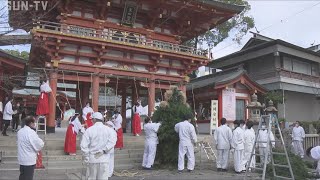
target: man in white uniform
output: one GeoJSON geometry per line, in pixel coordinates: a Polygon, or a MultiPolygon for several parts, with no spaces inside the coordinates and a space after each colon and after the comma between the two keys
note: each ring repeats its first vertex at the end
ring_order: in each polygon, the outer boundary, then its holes
{"type": "Polygon", "coordinates": [[[225,117],[224,119],[223,117],[221,120],[221,126],[216,129],[214,133],[214,139],[216,144],[216,148],[218,152],[217,162],[217,170],[220,171],[227,171],[229,154],[230,146],[230,145],[232,141],[232,133],[231,129],[227,126],[225,117]]]}
{"type": "MultiPolygon", "coordinates": [[[[114,148],[112,148],[109,152],[108,154],[109,158],[109,177],[112,177],[114,169],[114,148]]],[[[117,139],[117,135],[114,125],[112,121],[107,121],[106,124],[108,127],[112,129],[112,138],[117,139]]]]}
{"type": "MultiPolygon", "coordinates": [[[[266,143],[268,140],[268,132],[267,127],[265,122],[262,122],[262,128],[265,128],[263,129],[258,131],[259,135],[258,136],[257,141],[260,141],[260,143],[258,143],[260,157],[260,162],[262,163],[262,167],[265,159],[266,157],[267,159],[267,165],[270,161],[270,148],[271,148],[270,146],[268,150],[267,147],[267,143],[266,143]]],[[[273,149],[275,146],[275,140],[274,136],[272,132],[270,132],[270,136],[269,136],[273,149]]]]}
{"type": "Polygon", "coordinates": [[[18,161],[20,165],[20,173],[19,180],[32,180],[33,178],[35,166],[36,165],[37,153],[43,148],[44,144],[44,143],[38,136],[34,129],[35,129],[35,121],[34,117],[29,116],[25,118],[25,126],[18,131],[17,135],[18,157],[18,161]]]}
{"type": "Polygon", "coordinates": [[[116,138],[114,138],[114,134],[112,129],[108,127],[103,124],[103,115],[99,112],[95,112],[92,116],[93,120],[95,124],[86,130],[83,136],[81,143],[81,149],[84,155],[84,160],[87,165],[86,180],[107,180],[109,176],[108,169],[109,158],[108,154],[111,149],[115,146],[116,142],[116,138]]]}
{"type": "Polygon", "coordinates": [[[193,171],[194,169],[195,164],[194,151],[194,144],[197,143],[197,137],[194,126],[190,123],[192,118],[192,116],[190,113],[186,114],[185,113],[184,121],[176,124],[175,126],[175,130],[179,135],[179,146],[178,165],[178,170],[181,174],[184,168],[184,161],[185,155],[187,155],[188,161],[187,168],[189,172],[193,171]]]}
{"type": "Polygon", "coordinates": [[[145,132],[145,142],[143,159],[142,166],[144,169],[151,170],[152,165],[153,167],[154,160],[156,155],[157,145],[159,143],[157,133],[161,124],[159,123],[152,123],[152,121],[150,117],[147,117],[145,120],[144,130],[145,132]]]}
{"type": "Polygon", "coordinates": [[[5,106],[3,113],[3,125],[4,125],[2,133],[3,136],[8,136],[6,132],[8,127],[9,127],[10,123],[12,119],[12,115],[16,113],[17,112],[13,111],[12,105],[13,99],[14,98],[10,97],[9,96],[8,101],[5,106]]]}
{"type": "MultiPolygon", "coordinates": [[[[248,165],[254,144],[255,138],[255,133],[252,127],[253,127],[253,122],[248,120],[246,126],[247,128],[244,133],[244,164],[247,165],[248,165]]],[[[255,155],[253,155],[251,162],[249,166],[250,167],[255,167],[255,155]]],[[[251,171],[251,168],[249,168],[249,171],[251,171]]]]}
{"type": "Polygon", "coordinates": [[[312,158],[317,161],[317,165],[316,172],[319,177],[320,173],[320,146],[315,146],[317,147],[311,147],[306,150],[306,154],[307,156],[312,158]]]}
{"type": "Polygon", "coordinates": [[[303,145],[302,143],[305,137],[305,132],[303,128],[303,127],[300,126],[300,122],[298,121],[296,121],[295,126],[292,131],[292,143],[295,155],[298,155],[302,158],[304,158],[304,152],[303,145]]]}
{"type": "Polygon", "coordinates": [[[240,126],[240,122],[239,120],[235,120],[234,122],[235,128],[233,132],[232,142],[232,146],[234,149],[234,168],[236,173],[240,173],[244,171],[245,169],[243,162],[244,148],[244,132],[242,128],[240,126]]]}

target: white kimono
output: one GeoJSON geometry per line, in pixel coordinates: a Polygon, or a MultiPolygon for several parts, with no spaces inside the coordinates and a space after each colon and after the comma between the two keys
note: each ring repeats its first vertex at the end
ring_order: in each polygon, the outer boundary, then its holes
{"type": "Polygon", "coordinates": [[[70,121],[69,120],[69,124],[72,124],[73,126],[72,130],[73,130],[74,133],[78,134],[79,132],[79,131],[83,133],[85,132],[85,130],[80,121],[79,118],[75,118],[72,122],[70,121]]]}
{"type": "Polygon", "coordinates": [[[311,156],[314,160],[318,161],[317,164],[317,166],[316,171],[319,176],[320,174],[320,146],[315,146],[317,147],[312,148],[310,152],[311,152],[311,156]]]}
{"type": "Polygon", "coordinates": [[[132,109],[134,114],[138,113],[139,115],[140,116],[143,112],[143,108],[140,104],[139,106],[133,106],[133,108],[132,109]]]}
{"type": "Polygon", "coordinates": [[[47,81],[45,82],[43,82],[40,87],[40,92],[44,92],[47,93],[52,92],[52,90],[49,85],[49,82],[47,81]]]}
{"type": "Polygon", "coordinates": [[[225,124],[217,128],[214,133],[214,139],[216,144],[217,152],[218,150],[217,164],[217,168],[220,169],[227,169],[228,164],[228,160],[229,156],[230,145],[232,141],[232,132],[230,128],[225,124]]]}
{"type": "Polygon", "coordinates": [[[157,133],[161,124],[159,123],[148,123],[144,125],[145,137],[145,142],[143,158],[142,166],[146,168],[151,168],[153,165],[156,154],[157,144],[159,143],[157,133]]]}
{"type": "Polygon", "coordinates": [[[90,113],[94,113],[93,109],[89,106],[87,106],[83,108],[82,112],[82,116],[83,120],[87,120],[87,114],[90,113]]]}
{"type": "MultiPolygon", "coordinates": [[[[255,133],[253,129],[253,128],[249,129],[246,129],[244,133],[244,163],[246,166],[248,162],[249,162],[252,151],[254,145],[255,137],[255,133]]],[[[249,166],[250,167],[255,167],[255,154],[252,158],[251,162],[249,166]]]]}
{"type": "Polygon", "coordinates": [[[121,114],[116,115],[118,116],[113,115],[113,121],[115,130],[118,131],[121,127],[122,129],[122,123],[123,119],[121,114]]]}
{"type": "Polygon", "coordinates": [[[299,155],[302,159],[304,157],[304,153],[303,144],[302,144],[305,137],[305,133],[304,129],[300,126],[296,127],[294,127],[292,131],[292,143],[295,155],[299,155]]]}
{"type": "Polygon", "coordinates": [[[6,105],[5,106],[3,113],[3,120],[6,121],[11,121],[12,119],[12,115],[15,114],[15,113],[12,108],[12,104],[11,101],[8,101],[6,105]]]}
{"type": "Polygon", "coordinates": [[[179,146],[178,165],[178,170],[181,171],[184,169],[184,163],[185,155],[187,155],[188,160],[187,169],[190,170],[194,170],[195,163],[194,152],[194,148],[193,144],[197,142],[197,137],[194,126],[189,122],[186,119],[185,121],[178,123],[175,126],[175,130],[179,135],[179,146]]]}
{"type": "Polygon", "coordinates": [[[108,154],[115,146],[117,140],[116,135],[114,138],[114,133],[112,129],[106,126],[101,122],[96,122],[94,125],[87,129],[83,135],[82,141],[80,146],[85,158],[85,162],[88,163],[87,170],[86,179],[92,179],[107,180],[109,176],[109,160],[110,158],[108,154]]]}
{"type": "Polygon", "coordinates": [[[244,132],[242,128],[238,127],[233,131],[232,143],[232,147],[236,150],[234,150],[234,167],[236,172],[240,172],[244,170],[245,170],[244,164],[243,164],[244,146],[244,132]]]}
{"type": "MultiPolygon", "coordinates": [[[[258,143],[259,148],[260,160],[261,163],[264,163],[264,158],[267,158],[267,163],[271,162],[270,161],[270,148],[271,148],[270,146],[268,150],[267,147],[267,143],[266,143],[268,140],[268,130],[259,130],[258,132],[259,134],[257,140],[258,141],[260,141],[260,143],[258,143]]],[[[275,148],[275,140],[274,136],[272,132],[270,132],[270,136],[269,137],[273,148],[274,146],[275,148]]]]}

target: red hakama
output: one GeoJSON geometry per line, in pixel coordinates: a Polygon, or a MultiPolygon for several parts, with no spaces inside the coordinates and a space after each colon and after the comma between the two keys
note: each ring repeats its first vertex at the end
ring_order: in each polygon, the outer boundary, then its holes
{"type": "Polygon", "coordinates": [[[87,117],[87,120],[85,120],[86,126],[88,128],[92,126],[93,126],[93,122],[91,117],[91,113],[88,113],[86,117],[87,117]]]}
{"type": "Polygon", "coordinates": [[[141,124],[140,117],[138,113],[135,113],[133,117],[132,124],[133,131],[132,131],[134,135],[142,133],[141,132],[141,124]]]}
{"type": "Polygon", "coordinates": [[[36,115],[45,115],[49,114],[49,108],[48,93],[42,92],[40,93],[42,94],[40,94],[37,106],[36,115]]]}
{"type": "Polygon", "coordinates": [[[117,141],[115,147],[116,148],[123,148],[123,131],[121,127],[117,132],[117,141]]]}
{"type": "Polygon", "coordinates": [[[76,153],[76,138],[77,134],[73,131],[73,126],[74,128],[73,124],[70,124],[67,129],[66,134],[65,140],[64,151],[66,153],[76,153]]]}

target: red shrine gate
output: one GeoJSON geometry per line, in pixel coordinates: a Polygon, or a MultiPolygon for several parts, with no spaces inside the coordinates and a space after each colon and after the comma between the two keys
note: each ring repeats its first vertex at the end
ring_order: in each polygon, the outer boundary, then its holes
{"type": "MultiPolygon", "coordinates": [[[[91,98],[93,110],[98,111],[99,93],[99,86],[112,87],[122,96],[122,114],[125,124],[125,104],[126,96],[131,95],[134,102],[140,95],[140,90],[147,90],[149,115],[154,109],[156,93],[160,93],[173,85],[177,85],[182,91],[186,92],[187,75],[200,66],[206,65],[209,61],[207,50],[199,50],[191,47],[181,46],[182,43],[199,35],[227,20],[236,14],[241,12],[243,7],[226,4],[221,2],[193,0],[194,1],[172,0],[151,1],[147,0],[128,1],[120,0],[83,0],[79,1],[71,0],[51,0],[51,11],[44,12],[45,16],[40,16],[41,20],[37,21],[35,26],[26,26],[26,29],[32,29],[33,38],[29,64],[33,67],[43,69],[49,79],[52,90],[52,95],[49,100],[50,106],[50,113],[47,125],[49,131],[54,132],[55,121],[55,99],[58,82],[71,82],[78,85],[76,109],[80,108],[80,98],[83,106],[89,99],[91,86],[91,98]]],[[[12,27],[18,26],[13,21],[12,27]]]]}

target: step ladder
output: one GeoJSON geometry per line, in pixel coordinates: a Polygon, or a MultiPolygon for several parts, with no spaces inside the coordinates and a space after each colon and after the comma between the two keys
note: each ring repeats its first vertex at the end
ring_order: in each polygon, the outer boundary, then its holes
{"type": "Polygon", "coordinates": [[[266,171],[269,158],[270,157],[273,174],[273,176],[277,179],[287,179],[294,180],[294,177],[292,169],[287,151],[284,142],[280,127],[278,121],[278,120],[275,114],[271,114],[267,115],[262,115],[259,122],[258,128],[256,133],[255,140],[252,151],[251,152],[250,159],[247,163],[246,166],[246,170],[245,179],[247,179],[249,174],[249,169],[259,170],[262,171],[262,180],[266,180],[266,171]],[[259,143],[267,143],[267,153],[269,149],[270,154],[269,152],[267,156],[268,157],[264,157],[264,162],[261,162],[261,157],[263,156],[260,151],[258,155],[256,149],[256,148],[259,143]],[[286,177],[277,175],[276,173],[276,169],[274,168],[284,168],[289,170],[290,177],[286,177]],[[270,139],[270,135],[272,132],[272,126],[275,126],[278,130],[280,137],[280,141],[278,140],[272,140],[270,139]],[[287,165],[280,164],[276,164],[274,160],[274,155],[283,156],[285,156],[287,161],[287,165]],[[268,135],[267,141],[259,141],[259,131],[261,130],[267,130],[268,135]],[[272,148],[271,149],[272,144],[270,143],[274,143],[276,142],[280,142],[281,147],[281,149],[282,147],[284,152],[274,152],[272,148]],[[249,167],[254,156],[259,156],[260,158],[260,166],[258,167],[249,167]],[[267,128],[262,128],[263,121],[265,123],[266,127],[267,128]]]}
{"type": "Polygon", "coordinates": [[[212,146],[211,146],[209,141],[205,139],[204,140],[199,142],[199,145],[202,150],[203,148],[203,150],[205,153],[208,160],[212,160],[216,159],[216,155],[212,148],[212,146]]]}
{"type": "Polygon", "coordinates": [[[44,132],[45,136],[46,134],[46,117],[44,116],[39,116],[36,120],[36,133],[40,132],[44,132]],[[44,126],[43,130],[42,128],[41,130],[40,126],[44,126]]]}

